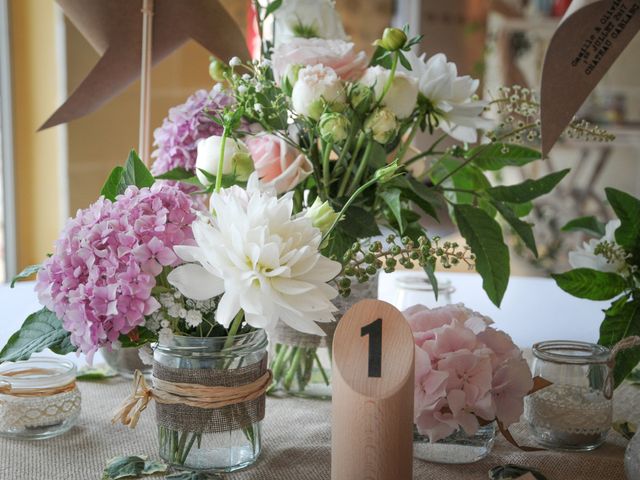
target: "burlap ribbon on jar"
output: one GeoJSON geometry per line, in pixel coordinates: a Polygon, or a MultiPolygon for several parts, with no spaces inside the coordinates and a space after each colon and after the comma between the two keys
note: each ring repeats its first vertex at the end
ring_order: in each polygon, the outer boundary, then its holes
{"type": "Polygon", "coordinates": [[[247,366],[235,369],[200,369],[172,368],[153,362],[153,388],[148,386],[144,377],[138,370],[135,375],[133,392],[114,415],[112,423],[121,423],[135,429],[141,413],[145,410],[152,398],[156,403],[156,420],[159,425],[173,430],[203,433],[220,433],[244,428],[263,419],[265,414],[265,393],[271,382],[271,372],[267,368],[267,354],[261,361],[247,366]]]}

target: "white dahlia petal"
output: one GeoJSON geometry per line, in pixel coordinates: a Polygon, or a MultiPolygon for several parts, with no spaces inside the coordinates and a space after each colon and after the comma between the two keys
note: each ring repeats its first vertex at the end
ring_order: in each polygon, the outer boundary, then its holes
{"type": "Polygon", "coordinates": [[[206,269],[200,265],[191,263],[180,266],[169,273],[167,280],[185,296],[195,300],[207,300],[221,294],[224,290],[224,283],[220,278],[212,274],[206,269]]]}

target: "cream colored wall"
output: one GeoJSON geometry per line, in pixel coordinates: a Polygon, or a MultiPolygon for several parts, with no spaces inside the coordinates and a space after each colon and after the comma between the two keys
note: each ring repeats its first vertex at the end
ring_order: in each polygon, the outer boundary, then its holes
{"type": "MultiPolygon", "coordinates": [[[[96,112],[70,123],[68,127],[68,164],[70,207],[72,213],[95,201],[104,182],[112,168],[124,162],[131,148],[137,149],[138,137],[139,82],[136,82],[96,112]]],[[[161,124],[170,107],[184,102],[187,97],[199,88],[211,88],[211,81],[208,75],[208,52],[194,42],[189,42],[152,69],[152,89],[151,124],[154,129],[161,124]]],[[[98,59],[98,55],[75,28],[67,21],[67,63],[68,85],[70,92],[81,81],[98,59]]]]}
{"type": "Polygon", "coordinates": [[[13,99],[15,181],[17,228],[18,268],[41,261],[51,249],[60,228],[60,188],[58,180],[61,174],[59,156],[61,141],[61,130],[56,128],[41,132],[35,132],[39,126],[57,106],[58,78],[56,55],[56,7],[53,1],[33,0],[11,0],[9,4],[10,11],[13,99]]]}

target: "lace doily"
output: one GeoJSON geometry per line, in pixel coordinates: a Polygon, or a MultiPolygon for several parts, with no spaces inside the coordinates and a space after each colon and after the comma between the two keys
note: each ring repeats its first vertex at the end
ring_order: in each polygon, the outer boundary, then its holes
{"type": "Polygon", "coordinates": [[[20,397],[8,395],[0,395],[0,430],[7,431],[50,426],[58,424],[79,414],[81,406],[81,395],[77,388],[71,391],[48,396],[34,397],[20,397]]]}

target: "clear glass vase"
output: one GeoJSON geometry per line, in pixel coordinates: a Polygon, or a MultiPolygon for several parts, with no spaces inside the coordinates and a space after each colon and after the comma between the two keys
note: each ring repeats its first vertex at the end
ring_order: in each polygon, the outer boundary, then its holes
{"type": "Polygon", "coordinates": [[[625,454],[625,458],[624,462],[625,466],[625,471],[628,479],[636,479],[640,478],[640,435],[636,433],[628,444],[625,454]]]}
{"type": "Polygon", "coordinates": [[[146,375],[151,373],[151,366],[144,363],[139,356],[140,348],[108,348],[104,347],[100,349],[100,351],[107,365],[112,369],[125,378],[132,379],[137,369],[146,375]]]}
{"type": "Polygon", "coordinates": [[[445,438],[431,443],[428,437],[419,433],[414,426],[414,457],[423,460],[436,463],[455,464],[466,464],[476,462],[488,456],[492,449],[496,435],[496,425],[494,421],[484,426],[481,426],[474,435],[469,435],[461,428],[452,434],[445,438]]]}
{"type": "Polygon", "coordinates": [[[613,390],[611,373],[608,365],[610,352],[607,348],[599,345],[583,342],[561,340],[540,342],[533,346],[534,357],[532,367],[533,375],[542,377],[553,384],[524,398],[524,416],[537,442],[546,448],[571,451],[587,451],[595,449],[604,443],[612,422],[613,406],[611,395],[613,390]]]}
{"type": "MultiPolygon", "coordinates": [[[[261,450],[261,421],[264,416],[265,404],[263,395],[258,399],[214,409],[208,409],[185,405],[168,405],[156,402],[156,420],[158,424],[160,458],[178,469],[203,470],[215,472],[230,472],[252,465],[257,459],[261,450]]],[[[230,337],[218,337],[208,338],[175,336],[169,345],[159,344],[154,353],[153,376],[176,383],[191,383],[212,386],[235,386],[256,380],[266,372],[267,362],[267,337],[263,329],[230,337]]]]}
{"type": "Polygon", "coordinates": [[[332,398],[331,377],[331,369],[332,355],[331,348],[333,337],[333,333],[341,317],[356,303],[364,299],[378,297],[378,277],[376,273],[368,282],[360,284],[354,283],[351,288],[351,295],[345,298],[341,297],[334,299],[334,304],[338,310],[335,315],[336,322],[331,324],[318,324],[327,334],[323,337],[298,332],[284,325],[279,324],[270,340],[270,365],[273,375],[273,383],[268,393],[275,396],[290,396],[328,400],[332,398]]]}

